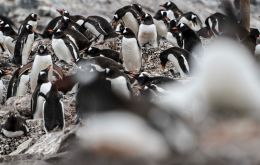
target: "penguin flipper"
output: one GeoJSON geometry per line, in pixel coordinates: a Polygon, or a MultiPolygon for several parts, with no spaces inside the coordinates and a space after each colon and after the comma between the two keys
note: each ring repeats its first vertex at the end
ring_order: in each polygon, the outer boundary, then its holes
{"type": "Polygon", "coordinates": [[[7,99],[13,96],[14,96],[14,91],[16,90],[13,89],[16,82],[19,76],[19,73],[21,69],[21,67],[19,67],[13,74],[11,80],[9,82],[7,92],[7,99]]]}
{"type": "Polygon", "coordinates": [[[75,62],[79,57],[79,51],[76,46],[72,41],[68,39],[69,40],[64,40],[64,41],[70,52],[75,62]]]}

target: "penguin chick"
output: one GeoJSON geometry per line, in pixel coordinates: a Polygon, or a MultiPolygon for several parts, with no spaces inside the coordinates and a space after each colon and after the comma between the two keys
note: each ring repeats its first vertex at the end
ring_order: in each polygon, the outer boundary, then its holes
{"type": "Polygon", "coordinates": [[[43,113],[44,129],[46,133],[54,131],[63,130],[65,126],[64,108],[62,100],[62,96],[58,91],[55,85],[52,85],[50,91],[45,95],[43,95],[45,99],[44,103],[43,104],[43,113]]]}
{"type": "Polygon", "coordinates": [[[21,117],[11,112],[8,116],[8,117],[4,124],[3,124],[1,132],[7,137],[12,138],[18,137],[24,135],[26,136],[29,131],[29,129],[25,120],[21,117]]]}
{"type": "Polygon", "coordinates": [[[150,14],[146,14],[142,19],[142,23],[140,25],[138,34],[138,38],[139,44],[143,47],[148,46],[152,46],[150,47],[156,48],[158,47],[157,36],[157,32],[156,25],[154,24],[152,16],[150,14]]]}

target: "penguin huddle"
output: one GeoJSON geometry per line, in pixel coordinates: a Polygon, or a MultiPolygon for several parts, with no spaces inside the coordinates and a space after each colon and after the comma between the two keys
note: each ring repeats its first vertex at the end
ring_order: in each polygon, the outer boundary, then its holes
{"type": "Polygon", "coordinates": [[[165,109],[159,106],[155,111],[153,106],[158,99],[168,94],[168,85],[182,84],[182,80],[192,79],[195,66],[200,67],[200,60],[208,54],[204,54],[204,40],[222,37],[229,37],[242,44],[249,50],[255,59],[260,45],[256,42],[260,36],[259,30],[255,28],[245,32],[243,27],[226,14],[218,13],[212,14],[203,23],[198,14],[191,11],[183,11],[174,3],[170,1],[165,3],[153,14],[147,12],[138,4],[128,5],[116,10],[110,21],[100,16],[94,15],[87,16],[79,15],[71,15],[69,11],[62,9],[57,10],[60,16],[53,18],[44,29],[42,33],[37,30],[39,16],[31,12],[22,23],[17,31],[10,22],[4,19],[0,20],[0,41],[1,47],[8,55],[8,63],[15,67],[7,88],[7,96],[4,95],[6,88],[2,80],[5,76],[10,75],[10,70],[0,64],[0,103],[5,103],[4,98],[23,97],[27,95],[31,97],[30,116],[26,119],[16,114],[10,113],[1,128],[1,134],[11,138],[31,134],[25,120],[28,119],[43,120],[43,128],[46,133],[62,131],[68,126],[65,119],[65,114],[70,113],[64,102],[64,95],[72,97],[75,104],[76,115],[73,117],[75,124],[83,125],[92,116],[113,113],[123,114],[128,113],[142,120],[148,121],[147,125],[164,139],[163,142],[171,147],[175,146],[167,131],[173,131],[168,124],[164,127],[163,123],[157,123],[153,120],[158,115],[162,121],[166,120],[172,124],[174,119],[165,109]],[[147,59],[145,50],[154,52],[147,59]],[[232,28],[237,29],[232,32],[232,28]]]}

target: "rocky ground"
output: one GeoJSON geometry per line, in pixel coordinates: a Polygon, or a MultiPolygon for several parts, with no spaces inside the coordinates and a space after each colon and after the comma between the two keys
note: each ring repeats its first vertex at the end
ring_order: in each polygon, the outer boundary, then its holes
{"type": "MultiPolygon", "coordinates": [[[[256,164],[260,162],[259,148],[260,146],[259,139],[260,133],[258,129],[260,123],[245,119],[232,119],[228,120],[220,119],[207,121],[208,126],[195,125],[201,129],[196,128],[198,143],[198,152],[182,157],[174,156],[162,164],[210,164],[208,163],[224,164],[256,164]]],[[[6,163],[14,160],[13,164],[34,164],[32,163],[42,164],[47,163],[38,159],[52,160],[52,155],[57,153],[60,148],[61,141],[66,139],[74,133],[75,103],[75,98],[71,95],[65,95],[63,100],[65,107],[66,129],[65,134],[54,133],[47,136],[42,129],[42,120],[27,120],[30,130],[29,135],[18,138],[6,138],[0,133],[0,162],[6,163]],[[47,155],[45,158],[43,154],[47,155]]],[[[100,15],[110,20],[117,9],[129,3],[140,3],[146,11],[153,13],[157,10],[160,3],[165,2],[165,0],[112,0],[76,0],[72,1],[68,0],[41,0],[37,9],[34,5],[30,9],[26,6],[17,5],[20,0],[0,0],[0,8],[1,14],[8,15],[17,25],[31,12],[36,12],[41,15],[41,19],[39,25],[40,32],[50,19],[58,15],[55,11],[56,8],[65,8],[73,14],[81,14],[85,16],[94,15],[100,15]]],[[[198,14],[203,20],[212,13],[218,10],[219,2],[210,0],[174,0],[179,7],[185,11],[192,11],[198,14]]],[[[0,105],[0,124],[4,121],[9,110],[17,110],[21,115],[26,116],[30,113],[30,100],[31,94],[24,97],[17,97],[9,99],[4,105],[0,105]]],[[[160,52],[171,46],[162,41],[159,50],[143,51],[144,56],[150,56],[150,61],[143,69],[153,75],[162,75],[172,76],[168,68],[165,73],[161,71],[158,57],[160,52]]],[[[85,159],[90,159],[89,164],[107,164],[108,159],[112,165],[113,163],[122,164],[123,161],[126,164],[156,164],[145,160],[132,161],[128,160],[112,160],[105,157],[101,158],[91,154],[85,159]]],[[[260,13],[259,9],[260,1],[257,0],[258,5],[252,6],[252,27],[260,27],[260,21],[259,19],[260,13]]],[[[69,75],[74,70],[68,69],[68,66],[61,64],[57,64],[63,67],[64,72],[69,75]]],[[[118,43],[118,39],[107,42],[103,48],[110,47],[114,43],[118,43]]],[[[7,85],[11,77],[5,77],[3,82],[7,85]]],[[[0,62],[8,60],[7,58],[1,58],[5,55],[1,54],[0,62]]],[[[204,40],[202,44],[206,45],[208,41],[204,40]]],[[[11,65],[6,67],[13,69],[15,67],[11,65]]],[[[56,157],[64,157],[64,155],[59,155],[56,157]]]]}

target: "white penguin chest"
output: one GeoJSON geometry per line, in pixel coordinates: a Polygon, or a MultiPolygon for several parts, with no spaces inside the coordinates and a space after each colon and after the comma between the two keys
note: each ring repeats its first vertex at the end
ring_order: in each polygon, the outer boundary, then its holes
{"type": "Polygon", "coordinates": [[[27,61],[29,56],[31,52],[32,47],[34,40],[34,33],[30,34],[27,36],[27,39],[25,43],[24,44],[23,50],[22,53],[22,63],[23,65],[27,64],[27,61]]]}
{"type": "Polygon", "coordinates": [[[55,55],[60,59],[58,60],[63,60],[67,62],[67,63],[71,63],[69,62],[73,61],[72,55],[71,54],[68,48],[62,39],[52,39],[52,44],[55,55]]]}
{"type": "Polygon", "coordinates": [[[168,30],[164,22],[160,20],[161,21],[155,20],[157,19],[154,19],[154,23],[156,26],[157,32],[160,37],[162,37],[166,38],[167,32],[168,30]]]}
{"type": "Polygon", "coordinates": [[[86,28],[92,33],[96,36],[99,36],[100,34],[97,30],[95,26],[87,22],[85,24],[85,28],[86,28]]]}
{"type": "Polygon", "coordinates": [[[138,43],[136,39],[137,38],[127,38],[123,37],[122,42],[122,55],[124,63],[123,64],[126,70],[129,71],[139,71],[141,67],[141,50],[139,48],[138,43]]]}
{"type": "Polygon", "coordinates": [[[141,24],[139,28],[138,39],[138,40],[141,45],[148,43],[152,44],[153,46],[154,42],[157,42],[157,33],[156,26],[154,24],[150,25],[147,25],[141,24]]]}
{"type": "Polygon", "coordinates": [[[173,36],[171,32],[167,32],[167,37],[166,38],[168,42],[169,42],[174,46],[178,46],[178,44],[177,39],[173,36]]]}
{"type": "Polygon", "coordinates": [[[114,79],[109,79],[109,78],[107,79],[111,81],[112,89],[115,92],[121,96],[125,97],[126,98],[130,98],[130,92],[127,86],[127,82],[125,78],[126,77],[120,76],[114,79]]]}

